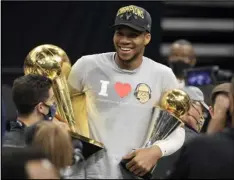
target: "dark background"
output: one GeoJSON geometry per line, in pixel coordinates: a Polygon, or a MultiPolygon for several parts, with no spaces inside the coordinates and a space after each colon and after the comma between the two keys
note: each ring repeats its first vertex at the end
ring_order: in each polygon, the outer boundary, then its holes
{"type": "MultiPolygon", "coordinates": [[[[35,47],[42,44],[53,44],[58,46],[65,50],[69,57],[72,64],[83,55],[113,51],[114,51],[114,47],[112,43],[113,31],[111,27],[114,23],[114,19],[118,9],[122,6],[132,4],[132,2],[92,2],[90,1],[84,2],[28,2],[6,2],[2,3],[2,66],[3,70],[2,77],[2,84],[12,84],[12,80],[23,72],[23,66],[24,60],[28,53],[35,47]]],[[[134,2],[135,5],[139,5],[145,8],[151,13],[153,21],[152,30],[152,40],[150,44],[146,49],[145,55],[159,62],[159,44],[161,40],[161,34],[160,21],[162,12],[163,4],[159,2],[134,2]]]]}

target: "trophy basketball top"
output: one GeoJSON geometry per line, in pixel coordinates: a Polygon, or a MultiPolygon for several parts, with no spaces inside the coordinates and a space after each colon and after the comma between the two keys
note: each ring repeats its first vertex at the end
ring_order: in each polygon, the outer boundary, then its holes
{"type": "Polygon", "coordinates": [[[182,116],[189,110],[190,106],[190,99],[188,95],[188,94],[183,91],[179,89],[172,89],[174,90],[170,90],[164,93],[161,98],[160,105],[159,104],[160,108],[161,108],[170,112],[176,116],[178,118],[182,116]]]}
{"type": "Polygon", "coordinates": [[[52,80],[58,76],[62,74],[66,76],[67,77],[68,76],[71,69],[71,64],[69,59],[67,55],[64,50],[54,45],[49,44],[45,44],[36,47],[32,50],[29,53],[26,58],[24,62],[24,72],[26,75],[29,74],[40,74],[46,76],[52,80]]]}

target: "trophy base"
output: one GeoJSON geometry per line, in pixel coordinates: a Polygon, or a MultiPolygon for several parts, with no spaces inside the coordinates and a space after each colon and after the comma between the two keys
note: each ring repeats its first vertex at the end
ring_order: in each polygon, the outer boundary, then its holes
{"type": "Polygon", "coordinates": [[[69,131],[71,132],[69,132],[72,138],[73,139],[77,139],[81,141],[83,146],[83,151],[82,153],[85,159],[86,159],[92,155],[93,154],[103,149],[104,149],[104,148],[103,144],[99,142],[94,140],[81,135],[77,133],[73,132],[69,131]]]}
{"type": "Polygon", "coordinates": [[[147,173],[143,176],[137,176],[135,175],[126,168],[126,164],[129,162],[130,162],[131,158],[130,161],[129,159],[127,160],[122,160],[120,163],[121,167],[128,172],[132,174],[132,176],[137,177],[139,179],[141,179],[148,180],[152,178],[152,173],[148,172],[150,173],[147,173]]]}

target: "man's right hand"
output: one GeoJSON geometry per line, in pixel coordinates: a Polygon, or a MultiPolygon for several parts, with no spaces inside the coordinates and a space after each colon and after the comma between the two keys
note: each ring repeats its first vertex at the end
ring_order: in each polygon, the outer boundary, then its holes
{"type": "Polygon", "coordinates": [[[230,103],[231,105],[230,98],[225,94],[221,93],[217,95],[215,99],[215,103],[214,105],[213,112],[210,112],[211,115],[212,113],[212,118],[209,123],[207,131],[208,135],[209,134],[221,131],[225,128],[225,126],[227,118],[227,113],[230,109],[230,103]]]}
{"type": "Polygon", "coordinates": [[[230,98],[225,94],[218,94],[215,99],[214,110],[214,115],[218,113],[222,113],[224,112],[226,113],[230,108],[230,98]]]}

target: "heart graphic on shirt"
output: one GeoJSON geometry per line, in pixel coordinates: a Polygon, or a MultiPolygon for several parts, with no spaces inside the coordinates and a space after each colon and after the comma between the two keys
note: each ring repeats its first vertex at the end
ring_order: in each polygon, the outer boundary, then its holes
{"type": "Polygon", "coordinates": [[[131,88],[130,84],[126,83],[117,82],[115,85],[115,89],[118,95],[122,98],[126,96],[131,92],[131,88]]]}

